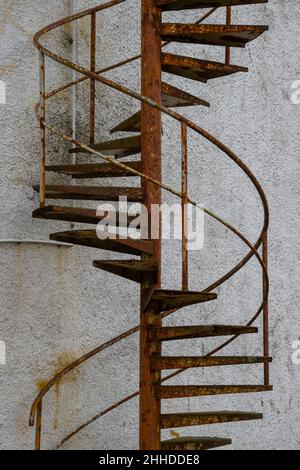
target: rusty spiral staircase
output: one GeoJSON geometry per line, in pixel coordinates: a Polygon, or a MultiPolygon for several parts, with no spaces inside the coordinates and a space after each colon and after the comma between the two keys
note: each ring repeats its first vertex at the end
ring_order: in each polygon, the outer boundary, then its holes
{"type": "MultiPolygon", "coordinates": [[[[180,198],[182,206],[182,285],[180,290],[161,289],[161,239],[100,239],[96,230],[77,230],[52,234],[52,240],[132,255],[141,259],[110,261],[95,261],[93,266],[141,284],[140,325],[99,346],[65,368],[52,378],[36,397],[30,412],[30,425],[35,427],[35,449],[41,449],[42,419],[42,401],[49,390],[67,374],[95,355],[135,333],[140,332],[140,390],[103,410],[63,439],[58,448],[92,422],[136,396],[140,395],[140,449],[145,450],[203,450],[231,444],[230,438],[182,437],[161,442],[161,429],[260,419],[261,413],[238,411],[226,411],[161,414],[161,400],[174,398],[270,391],[269,366],[268,296],[269,292],[267,236],[269,221],[268,205],[263,189],[249,168],[235,153],[198,125],[179,114],[173,108],[189,106],[210,106],[207,102],[162,81],[162,71],[202,82],[248,70],[231,63],[231,47],[245,47],[246,43],[257,38],[269,28],[264,26],[234,25],[232,21],[232,6],[268,3],[267,0],[141,0],[142,36],[142,53],[101,70],[96,70],[96,19],[98,14],[127,0],[113,0],[51,24],[36,34],[34,41],[40,53],[40,99],[36,109],[41,131],[41,182],[33,188],[40,193],[40,208],[32,213],[35,218],[66,221],[96,225],[105,217],[95,210],[69,206],[46,205],[46,200],[118,201],[120,196],[126,196],[129,201],[144,203],[150,212],[152,204],[161,204],[163,190],[180,198]],[[222,225],[247,246],[247,253],[230,271],[199,292],[189,291],[187,229],[187,205],[198,206],[188,195],[187,150],[188,130],[192,130],[222,151],[224,155],[236,164],[252,182],[260,198],[264,211],[264,217],[261,232],[253,244],[236,228],[207,208],[203,209],[206,214],[222,225]],[[257,260],[262,272],[262,302],[246,325],[210,325],[163,327],[163,319],[174,312],[188,306],[216,299],[215,290],[231,278],[253,258],[257,260]],[[50,98],[87,80],[90,82],[90,123],[87,143],[78,141],[47,121],[46,110],[50,98]],[[141,110],[110,131],[131,133],[129,137],[99,143],[95,142],[95,96],[97,83],[101,83],[140,102],[141,110]],[[167,380],[190,368],[198,368],[245,364],[262,365],[264,372],[264,383],[256,385],[164,385],[167,380]],[[39,41],[46,33],[85,17],[91,17],[91,45],[90,68],[88,69],[49,50],[39,41]],[[182,191],[178,192],[164,183],[161,177],[161,116],[163,112],[181,124],[182,160],[182,191]],[[229,337],[206,356],[162,356],[162,342],[207,337],[229,337]],[[46,144],[47,132],[73,145],[69,152],[99,157],[99,163],[47,165],[46,144]],[[262,325],[263,351],[261,356],[218,356],[218,352],[242,335],[259,333],[254,323],[261,315],[263,319],[262,325]],[[136,176],[141,180],[141,188],[91,186],[74,184],[46,185],[46,172],[63,174],[75,180],[136,176]],[[225,63],[197,59],[168,53],[161,50],[171,42],[221,46],[225,47],[225,63]],[[141,94],[103,76],[106,72],[141,58],[141,94]],[[54,90],[46,91],[46,57],[78,73],[80,77],[54,90]],[[162,22],[162,12],[169,11],[206,8],[205,14],[194,24],[166,23],[162,22]],[[213,12],[225,7],[227,20],[224,25],[202,24],[213,12]],[[121,159],[141,153],[141,160],[129,162],[121,159]],[[162,379],[163,370],[174,370],[162,379]]],[[[122,213],[117,213],[117,224],[122,225],[122,213]]]]}

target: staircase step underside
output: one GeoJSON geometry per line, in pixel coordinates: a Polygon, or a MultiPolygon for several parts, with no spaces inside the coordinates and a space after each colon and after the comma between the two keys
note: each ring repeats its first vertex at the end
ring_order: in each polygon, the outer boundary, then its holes
{"type": "Polygon", "coordinates": [[[156,3],[164,11],[178,10],[191,9],[195,9],[208,8],[230,6],[239,5],[239,6],[243,5],[260,4],[267,3],[269,0],[157,0],[156,3]]]}
{"type": "MultiPolygon", "coordinates": [[[[162,104],[167,107],[182,107],[200,105],[210,107],[210,104],[206,101],[198,98],[186,92],[168,84],[164,83],[162,85],[162,104]]],[[[120,132],[141,132],[141,112],[139,111],[127,119],[111,130],[111,133],[120,132]]]]}
{"type": "MultiPolygon", "coordinates": [[[[91,200],[102,201],[118,201],[120,196],[127,197],[129,202],[142,202],[143,200],[142,190],[139,188],[117,187],[108,187],[86,186],[64,185],[46,185],[46,198],[51,199],[91,200]]],[[[39,193],[40,185],[35,185],[33,189],[39,193]]]]}
{"type": "Polygon", "coordinates": [[[95,248],[138,256],[145,254],[153,255],[154,247],[153,242],[148,240],[114,239],[108,239],[102,240],[98,238],[95,230],[83,230],[81,231],[70,231],[55,233],[50,235],[51,240],[95,248]]]}
{"type": "Polygon", "coordinates": [[[140,132],[141,130],[141,113],[139,110],[138,112],[134,114],[111,130],[111,134],[118,132],[140,132]]]}
{"type": "Polygon", "coordinates": [[[187,386],[161,386],[158,391],[158,395],[160,399],[172,399],[189,397],[206,396],[214,395],[233,394],[254,393],[258,393],[263,392],[272,391],[272,386],[256,385],[211,385],[207,386],[189,385],[187,386]]]}
{"type": "Polygon", "coordinates": [[[44,208],[40,208],[34,211],[32,215],[34,219],[35,218],[53,220],[65,221],[78,223],[97,224],[102,220],[109,217],[110,220],[116,223],[116,226],[126,227],[136,218],[125,213],[115,212],[106,212],[101,215],[97,215],[97,210],[93,209],[78,208],[72,207],[56,206],[52,206],[47,206],[44,208]]]}
{"type": "MultiPolygon", "coordinates": [[[[94,150],[98,151],[104,155],[110,156],[114,156],[116,158],[121,158],[140,153],[141,149],[141,136],[136,136],[130,137],[103,142],[91,146],[94,150]]],[[[69,149],[69,153],[91,153],[78,147],[70,150],[69,149]]]]}
{"type": "Polygon", "coordinates": [[[160,329],[158,337],[162,341],[177,340],[205,337],[232,336],[236,335],[257,333],[258,329],[254,327],[248,327],[228,325],[202,325],[200,326],[169,327],[164,327],[160,329]]]}
{"type": "MultiPolygon", "coordinates": [[[[113,164],[77,164],[75,165],[59,165],[47,166],[46,170],[51,172],[60,173],[71,176],[75,179],[88,178],[102,178],[121,177],[125,177],[136,176],[128,170],[118,167],[113,164]]],[[[140,172],[142,168],[140,160],[135,162],[126,162],[126,166],[140,172]]]]}
{"type": "Polygon", "coordinates": [[[157,304],[160,311],[170,310],[174,308],[181,308],[192,305],[217,299],[217,294],[213,293],[198,292],[188,291],[165,290],[159,289],[154,289],[150,298],[148,302],[151,306],[152,303],[157,304]]]}
{"type": "Polygon", "coordinates": [[[193,95],[172,85],[162,82],[162,104],[166,107],[181,107],[194,106],[201,105],[206,107],[210,107],[210,103],[193,95]]]}
{"type": "Polygon", "coordinates": [[[153,357],[152,362],[154,369],[165,370],[186,368],[197,367],[216,367],[221,366],[240,365],[261,364],[267,362],[271,362],[271,358],[260,357],[252,356],[221,356],[199,357],[183,357],[185,356],[177,357],[173,356],[167,357],[153,357]]]}
{"type": "Polygon", "coordinates": [[[240,72],[248,72],[248,68],[234,65],[229,65],[217,62],[202,60],[189,57],[163,53],[162,56],[162,71],[187,78],[205,83],[209,80],[229,75],[240,72]]]}
{"type": "Polygon", "coordinates": [[[263,33],[268,30],[267,26],[234,25],[228,26],[224,25],[206,24],[190,24],[166,23],[162,25],[161,34],[162,39],[167,41],[198,44],[237,47],[244,47],[249,42],[256,39],[263,33]]]}
{"type": "Polygon", "coordinates": [[[181,437],[177,439],[172,439],[161,442],[161,450],[165,451],[172,450],[178,451],[183,450],[198,451],[202,451],[214,448],[219,447],[227,446],[232,444],[232,439],[213,437],[181,437]]]}
{"type": "Polygon", "coordinates": [[[165,414],[161,415],[161,428],[163,429],[179,427],[192,426],[214,424],[228,422],[233,422],[263,419],[263,415],[260,413],[247,412],[227,411],[216,411],[218,412],[183,413],[165,414]]]}
{"type": "Polygon", "coordinates": [[[95,267],[133,281],[139,283],[145,282],[145,281],[150,279],[154,284],[157,282],[157,270],[158,266],[156,262],[148,261],[140,261],[132,260],[126,261],[120,260],[122,261],[94,261],[93,266],[95,267]]]}

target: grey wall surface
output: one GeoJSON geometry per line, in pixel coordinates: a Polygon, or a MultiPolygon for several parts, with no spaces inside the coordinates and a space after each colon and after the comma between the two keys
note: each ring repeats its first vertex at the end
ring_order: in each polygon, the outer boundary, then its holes
{"type": "MultiPolygon", "coordinates": [[[[71,228],[70,224],[33,220],[30,212],[39,205],[31,186],[39,179],[39,131],[33,109],[38,95],[38,55],[32,43],[33,34],[43,26],[71,13],[71,0],[0,0],[0,36],[1,46],[0,79],[6,83],[8,103],[0,105],[1,135],[0,208],[1,224],[0,235],[0,340],[7,344],[7,365],[0,365],[1,400],[0,449],[31,449],[35,436],[28,424],[29,408],[38,391],[56,372],[76,358],[137,324],[139,315],[139,290],[134,284],[92,268],[93,259],[112,259],[120,257],[79,247],[68,248],[45,245],[2,243],[6,239],[47,240],[49,233],[71,228]]],[[[163,405],[164,410],[251,410],[265,413],[264,421],[190,429],[187,434],[233,437],[233,449],[298,449],[300,444],[300,368],[292,362],[292,343],[300,338],[299,305],[299,235],[300,223],[299,174],[299,107],[291,102],[292,83],[300,77],[299,0],[270,0],[269,4],[235,9],[234,21],[243,24],[270,24],[270,31],[245,49],[233,51],[233,63],[249,66],[249,72],[203,84],[168,76],[167,81],[211,102],[211,109],[197,108],[181,111],[226,143],[247,163],[263,184],[270,202],[271,216],[270,248],[271,296],[271,346],[273,358],[272,379],[275,388],[272,394],[181,400],[163,405]]],[[[43,448],[54,449],[63,437],[107,406],[138,389],[138,339],[136,335],[92,359],[63,380],[44,399],[43,448]]],[[[189,135],[190,195],[241,228],[254,241],[262,224],[262,213],[256,193],[243,174],[218,151],[198,136],[189,135]]],[[[218,300],[205,307],[193,307],[169,320],[167,324],[196,323],[246,323],[260,303],[261,278],[257,262],[253,262],[219,290],[218,300]]],[[[130,0],[98,18],[98,66],[103,67],[139,52],[139,0],[130,0]]],[[[65,445],[64,449],[134,449],[138,447],[138,402],[136,398],[90,425],[65,445]]],[[[245,254],[245,247],[227,232],[206,217],[204,249],[191,255],[191,289],[201,289],[219,277],[245,254]]],[[[99,84],[97,95],[97,140],[109,138],[109,129],[138,109],[139,104],[99,84]]],[[[172,382],[186,384],[259,383],[262,379],[262,368],[252,366],[188,372],[172,382]]],[[[180,154],[178,125],[166,118],[164,124],[164,181],[178,188],[180,154]]],[[[71,93],[67,91],[52,100],[48,113],[49,121],[71,134],[71,93]]],[[[164,248],[164,287],[180,288],[180,268],[179,245],[167,242],[164,248]]],[[[78,137],[87,142],[87,85],[81,85],[77,90],[76,116],[78,137]]],[[[71,58],[71,27],[65,27],[46,38],[52,49],[71,58]]],[[[139,90],[139,62],[106,75],[129,87],[139,90]]],[[[225,354],[261,354],[261,337],[244,337],[229,348],[225,354]]],[[[169,348],[168,352],[201,355],[218,343],[214,341],[192,341],[169,348]]],[[[83,66],[88,64],[88,25],[85,19],[78,22],[77,59],[83,66]]],[[[47,84],[50,88],[72,79],[70,71],[47,61],[47,84]]],[[[49,162],[68,161],[67,146],[57,138],[49,136],[49,162]]],[[[181,46],[180,53],[219,60],[223,57],[223,51],[207,47],[181,46]]],[[[194,12],[174,14],[178,20],[195,21],[198,14],[194,12]]],[[[78,10],[99,2],[79,1],[75,4],[78,10]]],[[[225,16],[218,15],[210,21],[220,22],[225,16]]],[[[171,46],[170,51],[178,50],[178,46],[171,46]]]]}

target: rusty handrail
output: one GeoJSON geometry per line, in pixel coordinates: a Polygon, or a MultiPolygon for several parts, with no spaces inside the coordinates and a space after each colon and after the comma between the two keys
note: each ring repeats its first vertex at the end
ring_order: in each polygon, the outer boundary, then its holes
{"type": "MultiPolygon", "coordinates": [[[[208,214],[223,224],[240,238],[251,248],[251,252],[228,274],[224,276],[218,281],[204,289],[203,292],[208,292],[214,289],[223,283],[235,274],[253,255],[257,257],[262,267],[265,281],[265,289],[262,303],[258,310],[246,326],[251,326],[259,316],[263,309],[264,305],[267,300],[269,291],[269,283],[267,270],[257,250],[242,234],[229,224],[224,221],[207,209],[202,209],[208,214]]],[[[43,397],[52,386],[65,375],[76,367],[101,351],[136,332],[140,329],[138,325],[132,329],[115,338],[87,354],[70,365],[58,374],[49,383],[40,393],[36,399],[31,409],[30,424],[34,426],[34,416],[43,397]]],[[[66,140],[72,143],[109,162],[115,161],[109,157],[105,157],[98,152],[84,144],[69,137],[63,134],[59,131],[51,126],[46,126],[54,133],[62,137],[66,140]]],[[[156,181],[147,177],[141,173],[133,170],[136,175],[149,180],[155,184],[159,184],[162,188],[167,190],[173,194],[181,197],[179,193],[156,181]]],[[[98,418],[125,402],[138,395],[138,391],[137,393],[124,398],[124,399],[100,413],[98,418]]],[[[212,351],[207,354],[209,356],[214,354],[219,351],[239,337],[239,334],[226,341],[212,351]]],[[[166,377],[164,381],[173,377],[188,369],[184,368],[177,371],[166,377]]],[[[122,168],[130,168],[119,162],[115,163],[122,168]]],[[[196,202],[188,199],[189,203],[198,207],[196,202]]],[[[84,427],[96,420],[93,417],[84,427]]],[[[256,244],[260,245],[259,240],[256,244]]],[[[83,428],[81,426],[78,431],[83,428]]],[[[40,430],[40,425],[37,429],[40,430]]]]}
{"type": "Polygon", "coordinates": [[[181,191],[184,196],[182,199],[182,265],[182,290],[188,290],[189,284],[189,261],[187,241],[187,228],[188,216],[187,212],[188,202],[188,181],[187,177],[188,171],[188,151],[187,132],[187,128],[186,124],[181,124],[181,140],[182,146],[181,153],[182,151],[181,162],[181,191]]]}
{"type": "MultiPolygon", "coordinates": [[[[95,415],[90,419],[84,423],[83,423],[77,428],[60,441],[56,448],[58,449],[60,448],[73,437],[88,426],[100,418],[122,405],[128,402],[139,395],[139,391],[136,391],[120,400],[112,405],[111,405],[95,415]]],[[[208,357],[212,356],[230,344],[237,339],[241,335],[235,335],[208,353],[203,356],[208,357]]],[[[179,369],[163,378],[161,382],[164,382],[171,379],[188,370],[190,368],[183,368],[179,369]]],[[[258,317],[262,310],[258,311],[246,325],[248,327],[252,326],[258,317]]]]}
{"type": "MultiPolygon", "coordinates": [[[[97,12],[124,2],[125,0],[114,0],[107,3],[70,16],[45,27],[35,35],[34,40],[36,46],[42,54],[80,73],[83,77],[49,93],[44,93],[42,97],[45,100],[50,97],[68,87],[89,79],[94,82],[98,81],[112,88],[159,110],[180,122],[185,126],[195,131],[216,146],[240,167],[252,182],[260,196],[264,210],[264,221],[262,230],[259,237],[254,245],[250,243],[244,235],[227,222],[209,210],[204,208],[205,212],[226,227],[242,240],[250,249],[249,253],[230,271],[206,289],[206,291],[214,289],[229,279],[247,263],[254,255],[262,266],[264,287],[262,304],[250,322],[251,325],[260,314],[267,302],[269,289],[269,282],[265,256],[263,260],[257,251],[263,242],[268,229],[269,221],[269,213],[267,200],[261,186],[249,168],[227,147],[203,129],[179,114],[117,83],[99,76],[100,74],[141,57],[136,56],[104,69],[100,72],[90,71],[61,57],[47,49],[39,43],[39,39],[46,33],[56,28],[97,12]]],[[[137,326],[87,354],[70,365],[54,377],[40,393],[32,406],[30,424],[33,425],[36,411],[41,409],[42,398],[53,385],[65,374],[105,348],[138,331],[139,327],[137,326]]],[[[133,170],[126,165],[104,156],[85,145],[67,136],[57,129],[46,124],[45,119],[40,116],[40,121],[44,128],[58,135],[64,139],[115,165],[126,169],[132,173],[150,181],[171,193],[183,199],[184,195],[161,183],[133,170]]],[[[213,354],[238,337],[236,335],[208,354],[213,354]]],[[[172,374],[164,380],[180,373],[183,369],[172,374]]],[[[189,203],[198,207],[196,203],[188,198],[189,203]]],[[[207,13],[203,18],[207,17],[212,13],[207,13]]],[[[210,11],[216,11],[217,7],[210,11]]],[[[128,400],[124,399],[122,403],[128,400]]]]}
{"type": "MultiPolygon", "coordinates": [[[[103,68],[96,71],[97,74],[102,74],[110,71],[138,60],[141,58],[141,54],[138,54],[111,65],[103,68]]],[[[47,99],[71,87],[88,80],[88,77],[84,76],[76,80],[72,81],[65,84],[58,88],[54,89],[46,94],[45,97],[47,99]]],[[[196,25],[201,23],[215,12],[220,7],[213,7],[205,14],[198,19],[195,23],[196,25]]],[[[162,43],[162,49],[172,43],[172,41],[167,41],[162,43]]]]}

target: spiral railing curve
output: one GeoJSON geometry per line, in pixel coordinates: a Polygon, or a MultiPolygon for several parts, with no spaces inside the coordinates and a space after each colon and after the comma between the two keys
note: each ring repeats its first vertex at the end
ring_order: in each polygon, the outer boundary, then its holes
{"type": "MultiPolygon", "coordinates": [[[[93,8],[71,15],[47,26],[38,32],[34,38],[34,43],[40,54],[40,98],[36,108],[36,113],[40,124],[41,134],[41,183],[39,187],[40,199],[40,208],[45,207],[46,191],[46,165],[47,153],[46,140],[47,132],[54,134],[62,140],[108,163],[164,190],[193,206],[199,207],[197,202],[188,197],[184,184],[182,192],[176,190],[163,182],[157,180],[93,148],[95,133],[95,85],[100,83],[169,116],[181,124],[182,134],[183,155],[186,151],[186,133],[188,129],[192,130],[219,149],[228,158],[239,167],[253,185],[260,199],[264,215],[261,230],[256,241],[252,243],[241,231],[209,209],[203,208],[204,213],[225,227],[247,246],[248,251],[242,259],[235,263],[233,267],[220,278],[214,281],[201,292],[210,293],[229,280],[245,266],[254,257],[258,260],[262,273],[262,301],[245,326],[250,327],[263,314],[263,350],[264,386],[270,386],[269,369],[269,311],[268,307],[269,287],[268,264],[268,243],[269,211],[267,199],[260,183],[246,164],[229,148],[208,132],[198,125],[177,112],[139,93],[103,76],[104,73],[140,59],[142,55],[137,55],[96,71],[95,62],[96,14],[126,2],[128,0],[113,0],[93,8]],[[47,103],[49,99],[87,80],[91,82],[90,93],[90,128],[89,145],[77,140],[52,124],[47,122],[46,113],[47,103]],[[40,41],[45,34],[86,17],[91,17],[91,68],[88,69],[50,50],[40,41]],[[78,73],[81,77],[50,91],[46,91],[46,57],[78,73]]],[[[45,395],[65,376],[91,358],[110,347],[138,332],[141,326],[137,326],[97,347],[70,364],[53,377],[43,388],[36,397],[31,407],[29,423],[31,427],[35,425],[35,447],[38,451],[41,447],[42,421],[42,406],[45,395]]],[[[139,395],[137,391],[103,410],[83,424],[63,439],[57,446],[58,449],[84,428],[109,412],[139,395]]],[[[237,339],[241,335],[237,334],[232,336],[211,351],[207,352],[205,357],[211,357],[237,339]]],[[[223,6],[221,1],[219,5],[210,9],[194,23],[200,24],[223,6]]],[[[231,9],[230,2],[223,2],[226,7],[226,22],[230,25],[231,9]]],[[[161,382],[168,380],[188,369],[184,367],[166,376],[161,382]]],[[[175,312],[176,308],[161,313],[163,318],[175,312]]],[[[230,59],[230,47],[226,46],[226,64],[230,59]]],[[[186,168],[182,176],[183,184],[187,177],[186,168]]],[[[162,42],[163,48],[173,41],[162,42]]],[[[183,242],[183,252],[187,248],[183,242]]],[[[183,270],[187,267],[183,262],[183,270]]],[[[182,217],[186,216],[183,211],[182,217]]]]}

